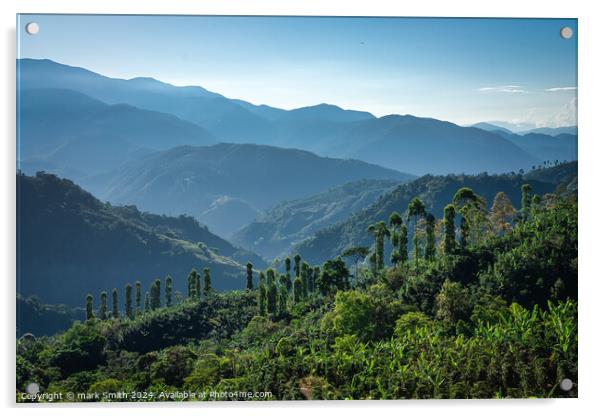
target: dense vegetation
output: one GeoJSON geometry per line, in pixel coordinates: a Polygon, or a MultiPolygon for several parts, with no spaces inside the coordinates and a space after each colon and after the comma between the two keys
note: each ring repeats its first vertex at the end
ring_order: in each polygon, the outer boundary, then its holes
{"type": "MultiPolygon", "coordinates": [[[[558,185],[564,185],[569,181],[573,183],[571,190],[576,192],[577,163],[569,163],[550,168],[536,169],[527,173],[519,172],[500,175],[490,175],[486,173],[475,175],[452,175],[440,176],[426,175],[415,180],[401,185],[382,196],[372,205],[335,224],[317,231],[314,235],[297,245],[294,249],[310,262],[319,263],[336,256],[349,246],[363,246],[371,244],[371,236],[365,232],[368,225],[388,220],[390,213],[395,211],[407,216],[407,209],[412,198],[419,197],[424,203],[426,209],[438,219],[443,219],[444,208],[452,199],[456,191],[462,187],[469,187],[491,204],[498,192],[504,192],[508,197],[514,206],[519,206],[521,199],[520,185],[526,182],[530,184],[534,192],[541,195],[554,191],[558,185]]],[[[412,246],[412,239],[408,243],[412,246]]]]}
{"type": "Polygon", "coordinates": [[[50,338],[23,336],[17,343],[17,390],[23,392],[28,382],[37,381],[44,392],[79,392],[89,394],[82,400],[182,400],[181,392],[231,392],[223,397],[199,396],[195,399],[329,399],[576,397],[577,385],[566,393],[558,385],[566,377],[577,383],[577,194],[534,194],[531,184],[519,184],[520,206],[517,210],[504,192],[498,192],[490,205],[474,190],[463,186],[453,192],[437,221],[427,202],[413,196],[403,215],[390,211],[385,221],[374,222],[364,229],[375,244],[345,248],[347,263],[337,255],[318,266],[308,264],[300,255],[284,260],[282,270],[261,270],[257,280],[251,263],[246,264],[247,282],[237,291],[221,293],[212,290],[211,270],[191,271],[185,280],[186,294],[176,295],[172,290],[178,279],[158,279],[149,287],[130,283],[112,292],[110,306],[107,292],[86,297],[87,321],[75,324],[62,334],[50,338]],[[269,392],[268,396],[244,397],[243,392],[269,392]],[[118,392],[145,392],[141,395],[118,396],[118,392]]]}
{"type": "MultiPolygon", "coordinates": [[[[242,286],[245,278],[245,264],[249,259],[260,267],[264,264],[260,257],[246,250],[235,247],[225,240],[213,234],[205,227],[189,216],[169,217],[141,212],[134,206],[115,207],[100,201],[70,181],[40,172],[34,177],[17,174],[17,197],[18,227],[17,240],[19,251],[18,263],[19,291],[24,296],[37,295],[44,303],[63,303],[73,306],[81,306],[81,298],[89,291],[107,290],[113,286],[121,286],[128,281],[138,279],[148,285],[154,278],[168,274],[186,275],[192,266],[209,267],[222,277],[215,283],[217,289],[234,289],[242,286]]],[[[185,286],[176,281],[176,289],[183,290],[185,286]]]]}

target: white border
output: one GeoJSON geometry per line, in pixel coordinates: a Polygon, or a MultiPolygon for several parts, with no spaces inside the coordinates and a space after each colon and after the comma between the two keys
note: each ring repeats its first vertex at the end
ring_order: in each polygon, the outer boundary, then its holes
{"type": "Polygon", "coordinates": [[[84,406],[80,405],[41,407],[22,406],[15,410],[14,400],[15,256],[15,13],[193,14],[300,15],[397,16],[514,17],[558,17],[579,19],[579,131],[580,201],[579,224],[580,245],[579,262],[580,358],[579,375],[579,400],[454,401],[342,402],[324,403],[290,402],[268,403],[211,403],[197,406],[160,404],[149,407],[137,404],[112,406],[115,411],[131,414],[164,415],[172,409],[183,412],[256,415],[270,413],[306,416],[308,412],[343,412],[357,416],[373,410],[380,412],[458,415],[482,414],[506,416],[510,413],[581,414],[593,413],[600,394],[600,364],[602,328],[599,321],[602,274],[598,260],[601,231],[601,207],[600,177],[602,136],[599,100],[601,96],[599,77],[602,72],[600,57],[602,22],[594,1],[541,1],[507,0],[494,2],[467,0],[440,1],[424,0],[410,2],[336,0],[221,0],[85,0],[81,1],[3,0],[0,4],[3,35],[2,76],[1,125],[4,129],[1,154],[2,168],[0,216],[2,235],[0,250],[3,284],[2,297],[4,309],[0,320],[3,337],[1,344],[2,372],[0,379],[0,399],[10,414],[17,411],[28,413],[37,408],[46,415],[80,414],[106,415],[107,410],[101,405],[84,406]]]}

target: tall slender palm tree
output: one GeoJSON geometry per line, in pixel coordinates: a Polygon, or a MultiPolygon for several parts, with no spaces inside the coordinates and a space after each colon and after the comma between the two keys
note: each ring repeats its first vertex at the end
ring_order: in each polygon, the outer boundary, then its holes
{"type": "Polygon", "coordinates": [[[414,197],[410,202],[408,206],[408,216],[414,218],[413,236],[414,262],[417,263],[419,255],[419,239],[417,231],[418,219],[426,215],[426,210],[424,202],[418,197],[414,197]]]}

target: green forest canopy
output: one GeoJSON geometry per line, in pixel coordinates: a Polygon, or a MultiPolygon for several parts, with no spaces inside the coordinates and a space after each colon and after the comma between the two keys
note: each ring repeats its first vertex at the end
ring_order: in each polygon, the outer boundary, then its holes
{"type": "Polygon", "coordinates": [[[186,295],[172,294],[169,279],[155,281],[148,291],[140,288],[113,291],[111,309],[105,292],[99,306],[91,294],[86,300],[88,319],[53,337],[22,336],[17,345],[17,390],[22,392],[28,382],[37,381],[45,392],[78,391],[101,394],[90,400],[108,400],[104,392],[146,391],[149,395],[125,400],[162,400],[161,391],[263,391],[272,399],[346,399],[544,397],[576,397],[577,387],[567,392],[559,389],[559,381],[567,377],[577,383],[577,194],[532,195],[530,187],[522,187],[522,206],[516,208],[500,193],[489,211],[478,194],[463,188],[450,202],[455,212],[438,222],[414,199],[409,217],[393,216],[390,224],[379,223],[370,228],[374,242],[366,263],[350,270],[339,256],[318,266],[308,264],[299,256],[287,261],[284,274],[272,269],[261,270],[257,287],[247,279],[247,288],[221,294],[212,290],[210,270],[188,274],[186,295]],[[383,256],[385,246],[393,245],[393,264],[383,256]],[[404,226],[417,231],[409,237],[402,232],[404,226]],[[408,253],[408,237],[415,241],[412,253],[408,253]],[[130,305],[125,314],[120,307],[123,301],[130,305]]]}

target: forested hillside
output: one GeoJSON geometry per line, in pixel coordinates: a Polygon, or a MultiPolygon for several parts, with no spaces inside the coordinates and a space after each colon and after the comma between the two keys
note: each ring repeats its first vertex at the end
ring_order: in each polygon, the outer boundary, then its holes
{"type": "MultiPolygon", "coordinates": [[[[456,190],[464,186],[471,188],[486,201],[485,208],[489,210],[498,192],[504,192],[515,207],[519,206],[521,197],[520,192],[520,185],[524,180],[520,174],[492,175],[482,174],[474,176],[470,175],[424,176],[418,179],[402,185],[385,194],[370,206],[363,210],[336,224],[319,231],[293,248],[292,252],[297,252],[312,262],[322,262],[339,254],[346,248],[352,246],[371,246],[373,242],[366,232],[368,226],[379,221],[386,221],[391,212],[396,211],[402,214],[407,213],[408,204],[412,198],[419,197],[424,203],[428,212],[432,212],[436,219],[443,218],[443,209],[453,196],[456,190]]],[[[526,180],[537,194],[542,194],[553,191],[557,187],[554,183],[526,180]]]]}
{"type": "Polygon", "coordinates": [[[568,192],[576,192],[578,188],[578,162],[573,162],[546,167],[539,168],[528,172],[525,176],[526,179],[555,184],[559,185],[564,188],[568,192]]]}
{"type": "MultiPolygon", "coordinates": [[[[250,260],[259,265],[264,264],[260,257],[246,250],[237,248],[210,232],[190,216],[168,217],[141,212],[134,206],[115,207],[101,202],[72,182],[49,174],[39,173],[34,177],[17,174],[18,229],[17,242],[19,250],[18,267],[18,292],[25,296],[36,295],[45,303],[64,303],[70,305],[81,305],[81,298],[89,291],[107,290],[133,279],[148,283],[157,277],[170,273],[176,276],[185,276],[192,267],[210,267],[221,277],[213,282],[218,289],[230,289],[240,287],[245,275],[244,264],[250,260]]],[[[183,284],[174,290],[184,290],[183,284]]]]}
{"type": "Polygon", "coordinates": [[[37,336],[48,336],[67,330],[75,321],[85,319],[85,310],[82,306],[72,307],[61,305],[43,304],[35,297],[31,297],[25,298],[17,293],[17,337],[21,337],[28,332],[37,336]]]}
{"type": "Polygon", "coordinates": [[[577,194],[552,192],[540,182],[525,183],[516,175],[509,177],[428,177],[393,192],[406,205],[380,203],[383,222],[378,217],[362,231],[374,242],[373,248],[351,246],[319,264],[297,255],[285,261],[283,270],[262,269],[247,263],[247,280],[238,281],[238,290],[218,294],[212,284],[219,272],[208,269],[156,279],[150,287],[130,281],[107,294],[91,284],[88,296],[80,300],[86,308],[86,321],[74,324],[67,332],[50,338],[23,337],[17,344],[17,390],[22,392],[29,381],[39,382],[42,393],[77,392],[81,400],[101,401],[456,398],[577,397],[578,388],[577,355],[577,194]],[[491,210],[480,190],[496,195],[491,210]],[[575,383],[568,392],[559,387],[564,377],[575,383]],[[186,291],[177,296],[173,288],[185,284],[186,291]],[[518,194],[520,202],[514,208],[510,195],[518,194]],[[352,267],[348,267],[339,254],[351,259],[352,267]],[[443,210],[444,220],[437,224],[436,219],[443,210]],[[388,247],[394,255],[384,256],[388,247]]]}
{"type": "Polygon", "coordinates": [[[318,230],[342,220],[354,213],[370,205],[380,196],[400,183],[399,181],[385,180],[363,180],[344,184],[306,198],[282,202],[266,212],[254,221],[241,229],[232,237],[232,241],[241,246],[246,247],[270,259],[288,254],[292,250],[292,246],[310,236],[318,230]]]}

